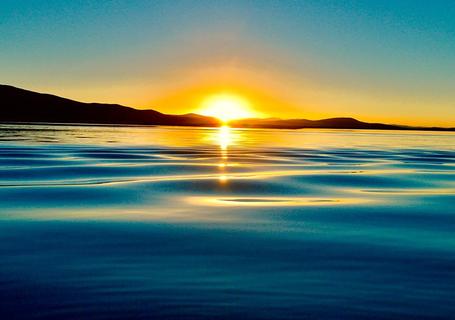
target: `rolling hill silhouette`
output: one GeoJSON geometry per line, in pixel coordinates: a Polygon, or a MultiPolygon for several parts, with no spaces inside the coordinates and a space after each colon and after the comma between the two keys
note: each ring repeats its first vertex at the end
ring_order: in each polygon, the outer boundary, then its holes
{"type": "Polygon", "coordinates": [[[5,122],[30,122],[75,123],[108,124],[164,125],[193,126],[219,126],[220,122],[214,118],[202,116],[196,114],[176,115],[172,115],[164,114],[154,110],[140,110],[116,104],[88,103],[84,103],[48,94],[38,93],[5,85],[0,85],[0,121],[5,122]]]}
{"type": "Polygon", "coordinates": [[[296,119],[289,119],[285,120],[281,119],[240,119],[229,124],[234,127],[257,128],[285,128],[289,129],[310,128],[323,128],[346,129],[387,129],[391,130],[396,129],[403,129],[402,126],[377,123],[368,123],[357,120],[353,118],[340,117],[338,118],[333,118],[318,120],[296,119]]]}
{"type": "MultiPolygon", "coordinates": [[[[200,126],[210,127],[222,125],[218,119],[192,113],[181,115],[171,115],[152,110],[140,110],[116,104],[90,103],[84,103],[48,94],[39,93],[6,85],[0,85],[0,122],[53,123],[117,124],[144,125],[200,126]]],[[[231,127],[255,128],[297,129],[308,128],[357,129],[409,130],[420,130],[455,131],[455,128],[423,127],[414,127],[376,123],[369,123],[360,121],[353,118],[334,118],[318,120],[296,119],[282,119],[271,118],[267,119],[240,119],[229,123],[231,127]]]]}

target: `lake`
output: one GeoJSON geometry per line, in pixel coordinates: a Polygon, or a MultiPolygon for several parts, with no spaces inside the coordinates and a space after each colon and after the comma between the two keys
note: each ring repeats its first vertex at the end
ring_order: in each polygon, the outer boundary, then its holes
{"type": "Polygon", "coordinates": [[[109,126],[15,125],[3,124],[0,128],[0,318],[6,319],[453,319],[455,283],[455,134],[448,132],[333,130],[259,130],[252,129],[109,126]]]}

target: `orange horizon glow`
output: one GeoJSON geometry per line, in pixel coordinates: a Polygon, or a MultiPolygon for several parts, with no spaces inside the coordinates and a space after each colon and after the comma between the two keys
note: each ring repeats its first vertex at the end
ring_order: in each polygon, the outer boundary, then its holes
{"type": "MultiPolygon", "coordinates": [[[[387,105],[382,98],[364,96],[360,97],[356,92],[326,90],[316,83],[305,81],[297,90],[294,83],[287,81],[277,81],[283,77],[278,74],[262,74],[239,68],[214,68],[209,70],[203,69],[195,70],[172,83],[168,82],[152,83],[134,83],[124,86],[109,87],[105,90],[99,87],[92,87],[88,89],[81,88],[68,91],[59,91],[52,88],[29,88],[39,92],[56,94],[63,97],[86,102],[116,103],[139,109],[150,109],[169,114],[179,114],[194,113],[213,116],[228,124],[229,120],[241,118],[260,118],[303,119],[316,120],[337,117],[352,117],[361,121],[416,126],[430,126],[453,127],[453,117],[448,116],[443,117],[438,113],[431,113],[424,116],[415,111],[424,108],[430,108],[431,102],[423,101],[414,103],[410,106],[404,106],[400,97],[389,95],[387,105]],[[244,106],[246,100],[247,112],[241,111],[234,116],[224,116],[214,110],[204,110],[207,105],[207,101],[219,95],[227,95],[237,97],[232,100],[243,101],[239,103],[244,106]]],[[[216,102],[215,104],[227,105],[232,102],[216,102]]]]}

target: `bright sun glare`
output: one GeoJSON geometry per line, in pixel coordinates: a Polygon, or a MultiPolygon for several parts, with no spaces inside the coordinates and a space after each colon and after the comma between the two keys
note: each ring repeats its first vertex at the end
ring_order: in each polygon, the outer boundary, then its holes
{"type": "Polygon", "coordinates": [[[232,120],[237,119],[244,118],[248,118],[257,116],[257,114],[251,110],[249,101],[239,96],[231,94],[218,94],[207,97],[203,102],[200,109],[197,113],[207,116],[214,117],[220,119],[222,122],[227,123],[232,120]]]}

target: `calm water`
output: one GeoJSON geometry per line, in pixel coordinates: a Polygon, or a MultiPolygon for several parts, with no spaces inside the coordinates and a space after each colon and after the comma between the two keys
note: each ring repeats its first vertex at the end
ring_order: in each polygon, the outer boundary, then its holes
{"type": "Polygon", "coordinates": [[[455,310],[455,133],[303,130],[298,131],[176,128],[165,127],[23,126],[0,125],[0,319],[396,319],[454,319],[455,310]]]}

